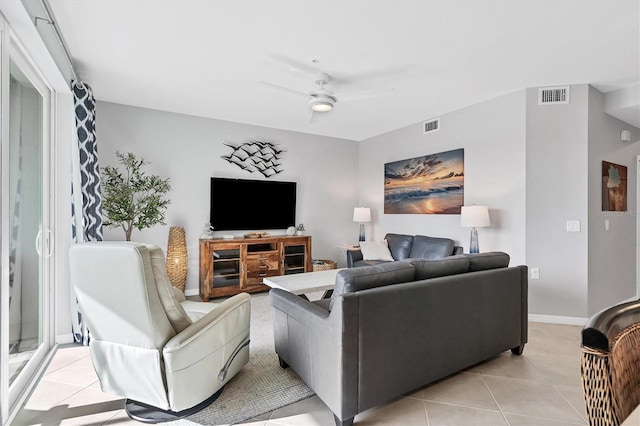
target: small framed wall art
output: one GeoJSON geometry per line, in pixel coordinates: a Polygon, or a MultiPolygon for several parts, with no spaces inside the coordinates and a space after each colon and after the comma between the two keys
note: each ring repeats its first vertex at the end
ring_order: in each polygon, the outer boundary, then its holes
{"type": "Polygon", "coordinates": [[[602,211],[627,211],[627,167],[606,161],[602,161],[602,211]]]}

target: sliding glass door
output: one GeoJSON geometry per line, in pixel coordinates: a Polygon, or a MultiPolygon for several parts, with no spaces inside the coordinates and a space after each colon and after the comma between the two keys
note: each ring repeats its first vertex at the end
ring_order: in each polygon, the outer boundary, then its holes
{"type": "Polygon", "coordinates": [[[3,38],[2,55],[2,164],[2,190],[1,194],[2,214],[2,246],[0,262],[2,266],[2,286],[0,294],[2,323],[1,349],[2,421],[6,421],[8,415],[24,398],[29,388],[39,374],[46,356],[53,347],[50,250],[51,246],[49,192],[49,149],[51,110],[51,92],[17,43],[5,34],[3,38]]]}
{"type": "Polygon", "coordinates": [[[43,131],[43,97],[12,57],[10,61],[9,144],[9,279],[9,386],[13,384],[43,342],[43,328],[44,288],[43,284],[45,248],[44,243],[47,235],[43,235],[43,201],[44,183],[42,173],[43,131]]]}

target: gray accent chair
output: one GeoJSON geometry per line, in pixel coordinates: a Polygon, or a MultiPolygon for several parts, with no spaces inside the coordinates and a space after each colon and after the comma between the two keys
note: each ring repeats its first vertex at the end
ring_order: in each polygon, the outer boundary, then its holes
{"type": "MultiPolygon", "coordinates": [[[[446,238],[432,237],[420,235],[409,235],[403,234],[387,233],[384,239],[386,239],[392,256],[395,261],[417,258],[428,259],[440,259],[449,256],[463,253],[463,248],[459,246],[455,246],[454,240],[446,238]]],[[[383,263],[388,261],[374,260],[364,260],[361,250],[347,250],[347,266],[350,268],[354,267],[375,265],[383,263]]]]}
{"type": "Polygon", "coordinates": [[[413,259],[343,270],[337,274],[334,292],[330,299],[309,301],[280,289],[270,290],[270,298],[274,311],[275,348],[282,367],[290,366],[334,413],[336,426],[351,425],[356,415],[368,409],[391,401],[407,393],[508,350],[520,355],[527,340],[527,266],[508,267],[509,257],[505,252],[453,256],[439,260],[413,259]]]}
{"type": "Polygon", "coordinates": [[[93,242],[74,245],[70,249],[70,278],[81,310],[90,332],[90,354],[102,391],[128,398],[125,407],[130,417],[147,422],[161,422],[183,417],[203,408],[219,395],[223,387],[249,361],[250,297],[247,293],[236,295],[219,304],[186,301],[181,292],[172,286],[167,275],[163,251],[159,248],[131,242],[93,242]]]}

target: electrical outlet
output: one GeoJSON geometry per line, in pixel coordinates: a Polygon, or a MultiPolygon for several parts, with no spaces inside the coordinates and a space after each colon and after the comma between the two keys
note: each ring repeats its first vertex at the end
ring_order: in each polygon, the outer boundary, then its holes
{"type": "Polygon", "coordinates": [[[531,268],[531,279],[539,279],[539,268],[531,268]]]}

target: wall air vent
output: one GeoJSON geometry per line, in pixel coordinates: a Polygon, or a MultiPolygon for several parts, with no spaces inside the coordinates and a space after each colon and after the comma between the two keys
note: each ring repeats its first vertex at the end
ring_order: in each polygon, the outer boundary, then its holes
{"type": "Polygon", "coordinates": [[[423,131],[425,133],[431,132],[439,130],[439,118],[435,118],[437,119],[430,120],[426,122],[424,122],[423,131]]]}
{"type": "Polygon", "coordinates": [[[561,104],[569,104],[570,86],[559,86],[557,87],[553,87],[539,88],[538,97],[538,105],[561,104]]]}

